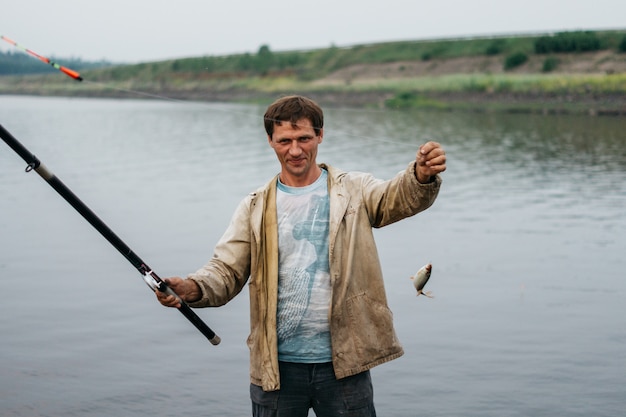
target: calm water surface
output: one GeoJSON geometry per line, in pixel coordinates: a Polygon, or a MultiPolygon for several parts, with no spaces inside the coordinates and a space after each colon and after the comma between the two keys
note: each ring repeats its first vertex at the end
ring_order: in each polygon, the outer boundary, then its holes
{"type": "MultiPolygon", "coordinates": [[[[390,304],[406,356],[372,370],[379,416],[623,416],[626,403],[626,118],[393,112],[327,109],[326,135],[318,159],[346,169],[367,171],[386,179],[405,167],[423,141],[433,138],[445,146],[449,161],[440,197],[431,210],[376,232],[390,304]],[[436,299],[416,298],[409,276],[427,261],[435,265],[429,287],[436,299]]],[[[25,162],[0,142],[0,335],[0,408],[2,416],[168,416],[173,415],[248,416],[248,290],[222,308],[197,310],[199,315],[222,337],[222,345],[212,347],[181,315],[158,304],[136,270],[37,175],[24,173],[25,162]]],[[[240,199],[276,173],[279,165],[262,134],[263,106],[0,96],[0,123],[33,152],[161,276],[184,275],[205,263],[240,199]]]]}

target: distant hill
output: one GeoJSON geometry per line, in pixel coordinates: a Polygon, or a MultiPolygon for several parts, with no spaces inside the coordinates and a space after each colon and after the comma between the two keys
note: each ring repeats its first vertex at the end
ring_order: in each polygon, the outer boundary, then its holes
{"type": "MultiPolygon", "coordinates": [[[[291,75],[302,81],[309,81],[325,77],[332,73],[356,66],[375,65],[403,62],[424,63],[462,58],[494,58],[499,64],[499,70],[513,70],[522,66],[531,56],[546,62],[538,72],[559,72],[559,56],[566,54],[578,54],[602,51],[626,53],[626,30],[620,31],[580,31],[530,36],[487,37],[389,42],[340,47],[334,46],[327,48],[299,51],[272,51],[269,45],[262,45],[257,52],[222,56],[205,56],[130,65],[93,73],[96,78],[113,80],[184,74],[201,78],[214,77],[221,78],[254,76],[275,77],[291,75]]],[[[459,68],[458,73],[464,73],[464,68],[459,68]]]]}

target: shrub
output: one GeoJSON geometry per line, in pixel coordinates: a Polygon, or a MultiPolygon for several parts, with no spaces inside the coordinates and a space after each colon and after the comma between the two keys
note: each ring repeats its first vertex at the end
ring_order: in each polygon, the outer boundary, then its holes
{"type": "Polygon", "coordinates": [[[558,59],[554,57],[549,57],[544,60],[542,70],[544,72],[550,72],[556,69],[559,63],[558,59]]]}
{"type": "Polygon", "coordinates": [[[507,56],[505,60],[504,67],[505,70],[507,70],[515,68],[523,64],[528,60],[528,56],[525,53],[521,52],[517,52],[507,56]]]}
{"type": "Polygon", "coordinates": [[[487,55],[497,55],[503,52],[504,48],[504,41],[501,39],[497,39],[499,40],[495,40],[486,48],[485,53],[487,55]]]}
{"type": "Polygon", "coordinates": [[[626,34],[622,39],[620,44],[619,45],[619,51],[622,52],[626,52],[626,34]]]}

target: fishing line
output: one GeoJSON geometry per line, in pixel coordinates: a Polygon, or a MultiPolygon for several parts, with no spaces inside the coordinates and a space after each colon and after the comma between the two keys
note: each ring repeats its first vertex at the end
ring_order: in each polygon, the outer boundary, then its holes
{"type": "MultiPolygon", "coordinates": [[[[182,104],[202,104],[203,102],[179,99],[159,94],[146,92],[133,89],[118,87],[103,82],[87,80],[82,77],[79,72],[60,65],[46,57],[35,52],[19,44],[6,36],[0,36],[1,39],[41,61],[54,67],[76,81],[99,86],[103,88],[150,98],[182,104]]],[[[372,142],[384,143],[416,149],[416,144],[408,143],[362,135],[355,134],[336,129],[335,132],[346,137],[350,137],[354,139],[363,139],[372,142]]],[[[231,114],[237,114],[247,117],[252,117],[249,113],[223,109],[217,109],[213,108],[212,111],[220,111],[231,114]]],[[[353,147],[362,147],[361,143],[353,147]]]]}
{"type": "Polygon", "coordinates": [[[111,86],[101,82],[95,81],[85,80],[81,80],[86,83],[99,85],[106,88],[128,93],[134,94],[166,101],[181,103],[191,103],[188,101],[174,98],[156,94],[118,87],[111,86]]]}
{"type": "MultiPolygon", "coordinates": [[[[171,97],[159,94],[144,92],[137,90],[118,87],[102,82],[83,79],[83,82],[99,86],[104,88],[137,95],[180,104],[199,104],[206,105],[206,102],[181,99],[171,97]]],[[[350,133],[337,128],[333,130],[336,136],[340,136],[349,137],[355,139],[361,139],[373,142],[383,143],[410,148],[416,150],[418,145],[411,143],[402,142],[386,139],[350,133]]],[[[238,111],[216,108],[212,108],[212,111],[216,111],[231,114],[239,115],[248,118],[253,117],[257,118],[257,116],[251,116],[249,112],[238,111]]],[[[352,145],[352,147],[362,147],[362,143],[352,145]]],[[[273,120],[275,121],[286,122],[281,120],[273,120]]],[[[266,119],[261,116],[264,121],[266,119]]]]}
{"type": "MultiPolygon", "coordinates": [[[[174,98],[158,94],[144,92],[136,90],[117,87],[98,81],[91,81],[83,79],[83,82],[101,86],[108,89],[139,95],[156,99],[166,101],[182,104],[208,104],[205,102],[201,102],[174,98]]],[[[385,143],[409,148],[416,149],[416,145],[411,143],[402,142],[362,135],[355,134],[338,129],[334,129],[335,135],[340,136],[349,137],[355,139],[362,139],[371,142],[385,143]]],[[[238,111],[216,108],[212,108],[212,111],[225,112],[223,113],[238,115],[248,118],[253,117],[258,118],[255,116],[251,116],[249,112],[238,111]]],[[[362,147],[362,143],[353,145],[350,147],[362,147]]],[[[276,122],[286,122],[281,120],[273,120],[276,122]]],[[[294,125],[299,126],[296,122],[294,125]]],[[[266,119],[261,116],[264,121],[266,119]]]]}

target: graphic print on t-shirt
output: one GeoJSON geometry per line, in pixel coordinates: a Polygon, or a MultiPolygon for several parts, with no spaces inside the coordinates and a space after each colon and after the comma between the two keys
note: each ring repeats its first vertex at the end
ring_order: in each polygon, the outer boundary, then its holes
{"type": "Polygon", "coordinates": [[[277,206],[279,225],[279,262],[278,325],[279,359],[300,362],[325,361],[330,359],[330,339],[328,319],[328,309],[330,298],[330,287],[328,255],[329,201],[327,192],[325,174],[317,182],[308,187],[294,188],[280,186],[277,198],[277,206]]]}

